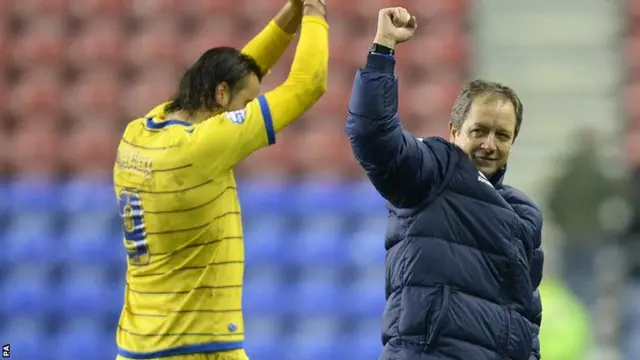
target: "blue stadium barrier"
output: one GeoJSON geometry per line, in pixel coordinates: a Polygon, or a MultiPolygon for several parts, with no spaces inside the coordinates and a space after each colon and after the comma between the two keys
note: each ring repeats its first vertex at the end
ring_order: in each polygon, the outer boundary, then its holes
{"type": "Polygon", "coordinates": [[[53,305],[50,301],[52,290],[51,282],[48,274],[49,270],[48,266],[34,267],[27,263],[16,267],[10,268],[0,285],[0,314],[13,318],[17,318],[27,316],[45,316],[53,312],[53,305]]]}
{"type": "Polygon", "coordinates": [[[113,334],[111,334],[111,339],[107,338],[97,322],[92,319],[83,319],[78,321],[73,321],[66,327],[62,328],[53,341],[54,353],[58,360],[71,359],[80,359],[113,360],[117,352],[117,348],[113,339],[113,334]]]}
{"type": "Polygon", "coordinates": [[[52,211],[56,209],[59,203],[59,190],[58,186],[55,182],[44,179],[15,179],[9,183],[9,189],[6,200],[9,207],[9,211],[14,214],[52,211]]]}
{"type": "Polygon", "coordinates": [[[283,284],[280,272],[277,268],[270,268],[250,265],[252,266],[247,266],[245,273],[245,288],[243,292],[243,309],[245,312],[245,316],[261,316],[270,314],[275,316],[285,314],[289,305],[287,301],[287,288],[283,284]]]}
{"type": "Polygon", "coordinates": [[[245,215],[251,216],[255,214],[263,215],[264,214],[276,214],[289,213],[291,206],[290,196],[291,192],[288,184],[280,182],[269,182],[244,180],[246,181],[239,181],[237,190],[243,213],[245,215]]]}
{"type": "MultiPolygon", "coordinates": [[[[247,330],[247,351],[253,359],[267,360],[308,359],[375,359],[380,351],[379,319],[384,307],[384,232],[387,214],[383,201],[370,184],[327,182],[282,183],[257,181],[239,182],[243,213],[246,259],[245,286],[243,302],[247,330]]],[[[13,348],[24,347],[22,356],[16,355],[17,359],[71,359],[113,360],[116,352],[114,334],[123,299],[126,258],[111,181],[79,179],[61,184],[43,180],[13,181],[0,188],[0,195],[7,195],[0,208],[6,215],[0,222],[0,241],[3,272],[0,277],[0,315],[11,324],[26,316],[38,320],[42,326],[53,323],[60,324],[60,319],[71,319],[69,324],[50,333],[39,331],[20,331],[11,325],[13,348]],[[73,320],[79,316],[94,320],[90,323],[73,320]],[[109,319],[109,327],[99,319],[109,319]],[[55,350],[42,351],[43,346],[55,350]]],[[[0,334],[6,334],[6,328],[0,328],[0,334]]]]}
{"type": "Polygon", "coordinates": [[[285,225],[280,222],[272,216],[266,216],[261,219],[250,219],[250,221],[245,221],[246,225],[243,230],[245,242],[245,258],[247,264],[258,265],[264,264],[281,263],[285,257],[288,245],[286,239],[289,232],[285,225]]]}
{"type": "Polygon", "coordinates": [[[348,255],[344,248],[345,240],[345,236],[342,232],[340,227],[325,224],[315,227],[304,229],[296,233],[292,233],[287,244],[290,249],[288,253],[290,262],[300,266],[339,266],[349,263],[348,255]]]}
{"type": "Polygon", "coordinates": [[[50,336],[41,327],[32,325],[33,320],[25,319],[19,319],[23,324],[17,324],[18,321],[14,321],[14,324],[5,324],[0,331],[0,338],[3,344],[11,344],[11,359],[30,360],[51,359],[51,354],[55,352],[51,345],[50,336]]]}
{"type": "Polygon", "coordinates": [[[64,250],[60,255],[64,258],[67,263],[85,264],[93,264],[97,263],[106,264],[120,264],[125,265],[124,260],[126,253],[122,244],[122,237],[120,229],[113,229],[112,223],[108,217],[102,216],[82,215],[68,222],[67,227],[62,231],[61,240],[61,244],[64,250]]]}
{"type": "Polygon", "coordinates": [[[117,212],[117,203],[112,182],[100,179],[77,179],[68,182],[61,186],[59,195],[60,209],[65,212],[72,214],[81,214],[101,212],[112,213],[117,212]]]}
{"type": "Polygon", "coordinates": [[[44,264],[57,261],[57,257],[59,254],[53,234],[55,229],[54,219],[50,216],[46,214],[21,214],[12,217],[12,222],[5,230],[2,235],[3,241],[3,258],[10,263],[26,263],[24,262],[44,264]]]}
{"type": "Polygon", "coordinates": [[[301,275],[301,279],[293,285],[291,285],[290,295],[291,313],[301,318],[313,316],[333,316],[345,314],[349,306],[353,306],[353,304],[347,304],[344,297],[346,289],[340,281],[340,274],[334,269],[323,267],[306,269],[301,275]]]}
{"type": "Polygon", "coordinates": [[[124,287],[121,282],[111,282],[108,278],[107,270],[98,266],[86,266],[77,265],[71,270],[56,289],[55,297],[58,313],[65,316],[71,316],[84,315],[89,316],[93,314],[118,314],[123,304],[123,295],[124,287]]]}

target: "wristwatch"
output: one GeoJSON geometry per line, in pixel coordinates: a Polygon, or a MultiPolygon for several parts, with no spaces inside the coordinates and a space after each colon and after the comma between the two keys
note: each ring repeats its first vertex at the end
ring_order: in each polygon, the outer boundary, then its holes
{"type": "Polygon", "coordinates": [[[394,49],[375,43],[373,43],[369,49],[369,53],[372,53],[385,55],[389,55],[393,56],[395,53],[394,49]]]}

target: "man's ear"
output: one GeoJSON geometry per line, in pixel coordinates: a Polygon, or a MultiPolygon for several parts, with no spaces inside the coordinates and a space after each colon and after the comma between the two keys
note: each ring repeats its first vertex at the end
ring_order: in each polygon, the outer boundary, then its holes
{"type": "Polygon", "coordinates": [[[448,139],[452,142],[454,141],[458,134],[458,130],[453,123],[450,120],[449,125],[450,139],[448,139]]]}

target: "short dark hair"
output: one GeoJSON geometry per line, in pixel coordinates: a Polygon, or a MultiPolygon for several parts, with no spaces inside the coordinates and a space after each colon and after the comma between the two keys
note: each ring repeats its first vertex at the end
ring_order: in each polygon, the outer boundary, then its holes
{"type": "Polygon", "coordinates": [[[515,110],[516,123],[515,128],[514,141],[518,134],[523,118],[523,106],[521,101],[515,91],[511,88],[496,82],[492,82],[479,79],[470,82],[464,87],[457,97],[452,109],[450,120],[457,129],[461,128],[469,113],[473,100],[479,96],[485,95],[502,97],[512,103],[515,110]]]}
{"type": "Polygon", "coordinates": [[[246,75],[254,74],[262,81],[261,69],[255,60],[249,56],[232,47],[216,47],[205,52],[193,65],[189,67],[180,80],[177,91],[165,108],[166,112],[184,111],[191,115],[201,110],[212,111],[216,110],[219,106],[215,99],[215,88],[224,81],[228,84],[232,93],[243,84],[246,75]]]}

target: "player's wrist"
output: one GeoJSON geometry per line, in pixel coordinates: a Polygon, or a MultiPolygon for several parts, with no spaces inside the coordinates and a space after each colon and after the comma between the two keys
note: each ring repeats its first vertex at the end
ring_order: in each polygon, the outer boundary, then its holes
{"type": "Polygon", "coordinates": [[[324,0],[303,0],[303,15],[308,16],[316,16],[326,18],[327,12],[326,6],[324,0]]]}
{"type": "Polygon", "coordinates": [[[376,44],[389,48],[394,51],[397,45],[397,41],[388,37],[381,35],[376,35],[374,39],[373,43],[376,44]]]}

